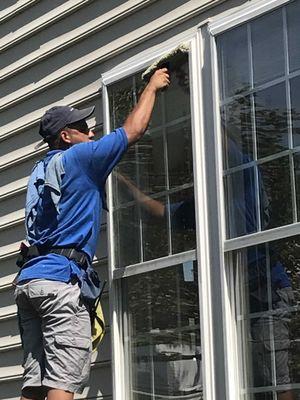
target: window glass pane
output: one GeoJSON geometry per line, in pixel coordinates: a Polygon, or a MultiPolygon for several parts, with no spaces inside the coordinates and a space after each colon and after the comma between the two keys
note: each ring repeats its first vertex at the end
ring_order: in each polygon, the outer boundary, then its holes
{"type": "Polygon", "coordinates": [[[111,128],[114,129],[118,127],[123,125],[127,116],[132,108],[134,104],[134,90],[132,77],[127,78],[114,84],[110,87],[110,93],[109,97],[111,114],[110,115],[110,120],[111,128]]]}
{"type": "Polygon", "coordinates": [[[230,238],[243,235],[257,231],[257,197],[255,181],[255,168],[245,168],[245,169],[232,173],[224,178],[226,202],[227,232],[227,238],[230,238]]]}
{"type": "Polygon", "coordinates": [[[266,197],[265,201],[266,203],[265,209],[268,206],[270,217],[269,225],[264,228],[272,228],[288,224],[293,222],[292,201],[290,175],[289,156],[286,157],[282,157],[260,165],[260,169],[263,187],[266,197]]]}
{"type": "Polygon", "coordinates": [[[169,184],[170,188],[178,187],[184,184],[191,183],[193,180],[193,169],[192,148],[191,133],[190,118],[186,121],[166,129],[168,152],[168,162],[169,184]]]}
{"type": "Polygon", "coordinates": [[[117,261],[117,267],[124,267],[125,265],[134,264],[140,262],[141,258],[140,251],[140,232],[139,211],[137,205],[132,205],[125,208],[121,208],[115,211],[114,214],[115,250],[117,261]]]}
{"type": "Polygon", "coordinates": [[[139,181],[138,185],[139,189],[148,194],[161,192],[166,190],[166,182],[164,140],[163,135],[161,130],[157,130],[145,134],[135,147],[138,155],[138,169],[139,181]]]}
{"type": "Polygon", "coordinates": [[[115,195],[113,199],[115,207],[119,206],[130,201],[134,199],[132,196],[131,192],[128,188],[127,182],[131,182],[134,186],[138,186],[137,165],[137,152],[135,147],[130,147],[127,151],[118,165],[114,168],[113,177],[113,190],[115,195]]]}
{"type": "Polygon", "coordinates": [[[268,155],[273,154],[288,148],[288,137],[287,114],[286,93],[285,84],[280,84],[261,91],[260,91],[255,94],[255,114],[257,137],[258,158],[264,157],[268,155]]]}
{"type": "Polygon", "coordinates": [[[230,97],[240,93],[250,88],[250,72],[249,67],[250,65],[249,58],[247,32],[247,26],[243,26],[236,29],[231,30],[221,35],[217,42],[219,54],[219,67],[220,79],[222,83],[222,88],[221,93],[222,98],[230,97]]]}
{"type": "Polygon", "coordinates": [[[300,6],[300,0],[292,2],[286,7],[287,11],[287,23],[288,31],[289,55],[290,71],[294,71],[300,68],[300,51],[299,40],[300,28],[299,24],[300,6]]]}
{"type": "Polygon", "coordinates": [[[164,117],[166,122],[170,122],[186,116],[190,115],[190,101],[189,78],[189,72],[187,59],[187,55],[180,55],[174,59],[169,63],[169,67],[171,84],[168,90],[163,92],[164,112],[164,117]]]}
{"type": "Polygon", "coordinates": [[[257,19],[250,23],[251,27],[253,62],[254,83],[257,84],[271,80],[283,75],[285,71],[284,53],[283,34],[283,26],[282,11],[279,10],[257,19]]]}
{"type": "MultiPolygon", "coordinates": [[[[139,142],[130,147],[114,171],[113,178],[114,236],[117,244],[114,248],[118,262],[117,267],[125,266],[158,258],[190,248],[195,241],[190,240],[191,232],[173,227],[169,210],[169,201],[179,202],[186,200],[181,196],[172,195],[193,186],[192,132],[191,127],[188,58],[188,54],[180,54],[173,57],[168,66],[171,76],[171,84],[166,90],[159,92],[150,124],[147,131],[139,142]]],[[[137,101],[145,85],[141,79],[141,72],[108,87],[109,101],[112,127],[116,128],[123,123],[133,106],[137,101]]],[[[194,202],[192,212],[185,206],[179,209],[187,212],[185,219],[189,220],[194,214],[194,202]]]]}
{"type": "Polygon", "coordinates": [[[130,398],[135,400],[158,399],[162,398],[195,399],[202,398],[201,348],[200,339],[199,306],[196,262],[189,262],[128,278],[123,281],[123,298],[127,300],[126,324],[128,329],[125,341],[130,360],[129,383],[130,398]]]}
{"type": "Polygon", "coordinates": [[[299,222],[300,216],[300,155],[299,153],[294,155],[294,163],[295,181],[296,191],[297,209],[297,213],[298,217],[297,219],[299,222]]]}
{"type": "MultiPolygon", "coordinates": [[[[169,236],[168,232],[167,213],[158,216],[154,215],[145,210],[142,217],[143,237],[144,261],[150,260],[161,257],[169,255],[169,249],[168,240],[169,236]]],[[[166,202],[166,198],[165,196],[161,198],[153,199],[152,198],[152,202],[156,202],[165,207],[166,202]]]]}
{"type": "Polygon", "coordinates": [[[190,250],[196,247],[195,213],[194,191],[192,187],[190,189],[178,192],[170,195],[170,212],[171,226],[172,248],[172,252],[173,254],[185,251],[190,250]]]}
{"type": "Polygon", "coordinates": [[[233,265],[235,296],[236,324],[240,348],[238,354],[243,376],[243,388],[248,393],[256,392],[256,398],[295,399],[296,393],[292,385],[297,383],[299,388],[300,378],[299,366],[300,360],[300,348],[299,344],[300,332],[300,321],[298,307],[300,298],[299,269],[300,262],[299,243],[300,236],[251,247],[233,252],[228,259],[229,265],[233,265]],[[270,386],[275,397],[269,397],[270,386]]]}
{"type": "Polygon", "coordinates": [[[221,113],[223,133],[223,143],[224,165],[224,169],[230,168],[245,163],[247,163],[253,160],[253,145],[252,132],[251,109],[251,103],[250,96],[242,98],[221,108],[221,113]]]}
{"type": "Polygon", "coordinates": [[[291,111],[292,117],[293,139],[293,147],[299,146],[300,144],[300,95],[299,97],[300,89],[300,76],[290,80],[291,94],[291,111]]]}
{"type": "MultiPolygon", "coordinates": [[[[217,45],[219,65],[220,95],[221,100],[220,111],[221,116],[223,161],[225,196],[226,222],[227,239],[291,223],[293,219],[295,203],[293,186],[292,171],[289,166],[288,156],[275,160],[277,153],[285,151],[285,155],[290,152],[290,160],[292,156],[291,146],[290,111],[287,105],[291,103],[291,109],[294,147],[300,145],[299,125],[300,105],[299,101],[300,81],[298,76],[290,79],[290,91],[285,78],[286,69],[285,48],[284,40],[285,34],[283,27],[284,16],[283,7],[217,36],[217,45]],[[232,64],[241,54],[251,54],[252,60],[246,66],[242,63],[244,75],[252,77],[253,72],[254,84],[249,94],[232,99],[228,97],[235,93],[237,81],[232,73],[232,64]],[[282,76],[283,83],[274,83],[270,82],[282,76]],[[239,48],[238,55],[233,55],[235,48],[239,48]],[[239,37],[242,50],[238,47],[239,37]],[[280,207],[285,200],[286,207],[280,207]],[[268,162],[260,163],[267,157],[268,162]],[[286,97],[291,92],[291,98],[286,97]],[[248,71],[252,67],[253,71],[248,71]]],[[[290,10],[300,4],[297,0],[295,6],[289,5],[290,10]]],[[[290,33],[294,29],[291,22],[290,33]]]]}

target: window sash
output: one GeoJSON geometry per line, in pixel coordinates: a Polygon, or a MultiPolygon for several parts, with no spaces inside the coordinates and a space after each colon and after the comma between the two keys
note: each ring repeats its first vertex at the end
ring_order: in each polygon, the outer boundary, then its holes
{"type": "Polygon", "coordinates": [[[249,22],[252,19],[256,18],[261,15],[274,10],[279,7],[284,5],[291,0],[254,0],[249,3],[251,4],[247,3],[238,8],[235,12],[230,11],[221,14],[212,19],[208,26],[209,31],[212,36],[215,36],[220,34],[239,25],[249,22]]]}
{"type": "MultiPolygon", "coordinates": [[[[204,138],[202,116],[202,106],[199,102],[199,96],[202,96],[201,85],[201,76],[199,72],[199,59],[202,63],[201,43],[202,39],[196,28],[177,36],[154,51],[149,50],[146,57],[138,57],[102,76],[103,88],[104,125],[106,134],[110,132],[110,122],[108,90],[107,86],[131,75],[142,69],[166,52],[180,44],[187,41],[191,42],[191,48],[189,60],[189,72],[194,85],[191,85],[191,114],[193,157],[194,171],[198,171],[198,176],[195,180],[195,192],[196,224],[200,231],[196,230],[196,249],[164,258],[141,264],[125,267],[123,271],[119,272],[115,265],[113,225],[113,217],[111,212],[108,216],[108,247],[110,290],[110,312],[112,345],[113,381],[113,398],[128,400],[126,373],[127,367],[125,363],[125,358],[123,339],[123,333],[126,328],[124,324],[122,306],[120,297],[122,280],[126,276],[132,276],[147,268],[147,272],[153,270],[169,266],[176,263],[189,260],[198,259],[199,306],[201,325],[201,342],[203,346],[203,385],[204,399],[215,400],[214,364],[212,326],[211,315],[212,311],[211,302],[211,267],[209,256],[207,236],[207,216],[205,194],[205,185],[204,138]]],[[[112,176],[108,180],[108,209],[113,210],[112,193],[112,176]]]]}
{"type": "MultiPolygon", "coordinates": [[[[228,30],[243,24],[268,12],[272,12],[277,8],[288,4],[290,0],[254,0],[236,8],[235,13],[230,10],[211,19],[206,26],[200,28],[205,36],[204,40],[210,51],[211,59],[211,76],[213,104],[213,116],[211,117],[213,126],[216,158],[215,164],[217,201],[219,206],[216,215],[210,217],[210,224],[219,227],[218,243],[214,244],[220,248],[219,268],[221,272],[223,313],[225,334],[224,333],[226,389],[226,399],[231,400],[240,400],[246,394],[241,385],[243,373],[238,362],[239,342],[236,331],[234,327],[235,317],[232,311],[232,299],[234,299],[233,274],[231,259],[231,251],[262,243],[297,235],[300,231],[300,223],[294,223],[276,228],[226,240],[226,223],[224,185],[223,180],[224,174],[223,165],[221,119],[220,108],[228,101],[222,102],[220,98],[218,60],[217,53],[216,36],[228,30]]],[[[277,80],[281,82],[300,74],[298,72],[286,73],[284,77],[277,80]]],[[[296,153],[296,147],[292,150],[287,150],[287,153],[296,153]]],[[[260,89],[266,88],[269,84],[261,85],[260,89]]],[[[253,389],[253,393],[260,391],[253,389]]],[[[208,190],[208,197],[211,191],[208,190]]],[[[253,93],[250,89],[249,94],[253,93]]]]}

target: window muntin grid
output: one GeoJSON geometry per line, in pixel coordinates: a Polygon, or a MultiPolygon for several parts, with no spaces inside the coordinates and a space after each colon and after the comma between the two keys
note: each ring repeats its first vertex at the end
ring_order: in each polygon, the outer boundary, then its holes
{"type": "Polygon", "coordinates": [[[131,399],[175,398],[186,399],[202,399],[202,376],[199,303],[199,295],[197,271],[197,262],[190,260],[166,268],[133,276],[122,280],[123,297],[123,304],[126,310],[125,324],[127,328],[124,339],[127,357],[130,361],[127,371],[128,375],[127,387],[131,399]]]}
{"type": "Polygon", "coordinates": [[[299,312],[300,298],[299,267],[299,235],[290,238],[267,243],[238,250],[228,253],[226,259],[228,268],[232,270],[234,294],[235,316],[238,336],[239,358],[242,373],[241,392],[244,399],[268,399],[272,400],[291,399],[295,398],[299,392],[300,377],[299,370],[300,351],[299,342],[300,323],[299,312]]]}
{"type": "Polygon", "coordinates": [[[223,162],[226,212],[226,238],[230,239],[248,234],[286,225],[299,221],[297,205],[299,201],[297,197],[298,193],[295,183],[298,172],[294,165],[299,149],[297,132],[300,116],[300,107],[297,92],[299,82],[300,68],[296,69],[293,60],[298,54],[295,33],[299,28],[292,13],[299,9],[299,0],[222,34],[217,37],[219,68],[221,117],[223,144],[223,162]],[[282,210],[283,203],[286,210],[282,210]]]}
{"type": "MultiPolygon", "coordinates": [[[[192,150],[188,59],[187,55],[181,55],[173,61],[170,66],[172,83],[168,90],[161,92],[158,96],[152,118],[148,129],[143,138],[136,144],[130,148],[119,164],[113,177],[113,225],[115,240],[115,258],[117,268],[140,263],[190,250],[195,248],[195,231],[192,150]],[[155,204],[163,206],[164,213],[154,211],[155,204]]],[[[139,95],[143,89],[144,85],[138,73],[108,87],[111,121],[111,129],[121,126],[130,110],[137,101],[139,95]]]]}
{"type": "Polygon", "coordinates": [[[299,396],[299,366],[300,352],[298,347],[299,339],[299,296],[298,237],[247,247],[251,243],[273,240],[287,231],[292,223],[299,221],[299,145],[298,141],[300,108],[299,99],[299,44],[295,41],[299,32],[299,19],[300,1],[298,0],[216,37],[219,68],[220,105],[222,129],[224,195],[226,238],[225,247],[238,249],[225,254],[226,274],[232,285],[231,307],[236,309],[236,318],[233,328],[237,335],[238,346],[237,355],[241,380],[239,387],[240,399],[270,400],[293,399],[299,396]],[[275,302],[272,296],[272,290],[280,297],[285,288],[275,287],[273,270],[277,257],[291,281],[291,290],[296,300],[288,299],[289,304],[275,302]],[[253,309],[253,289],[250,284],[250,271],[254,261],[260,279],[255,279],[259,288],[257,301],[262,306],[256,313],[253,309]],[[279,349],[280,329],[286,334],[283,340],[285,347],[283,352],[279,349]],[[264,256],[249,257],[253,251],[257,254],[263,249],[264,256]],[[251,235],[259,231],[260,235],[251,235]]]}

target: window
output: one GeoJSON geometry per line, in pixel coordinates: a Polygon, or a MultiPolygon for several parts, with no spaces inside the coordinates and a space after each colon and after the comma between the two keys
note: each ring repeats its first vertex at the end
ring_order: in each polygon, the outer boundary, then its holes
{"type": "MultiPolygon", "coordinates": [[[[193,184],[192,145],[191,140],[189,78],[187,55],[182,55],[175,60],[171,71],[172,86],[167,90],[159,94],[151,123],[145,135],[135,146],[131,147],[115,171],[113,186],[114,210],[114,230],[116,237],[115,253],[117,266],[122,267],[147,261],[190,250],[195,248],[195,236],[193,184]]],[[[115,128],[121,125],[136,102],[145,84],[141,80],[141,72],[113,85],[109,89],[109,95],[111,114],[111,126],[115,128]]]]}
{"type": "Polygon", "coordinates": [[[298,20],[300,13],[300,1],[297,0],[217,35],[216,40],[220,91],[219,98],[221,120],[222,156],[225,220],[225,265],[227,280],[230,284],[231,302],[234,318],[233,324],[237,335],[238,348],[237,355],[241,368],[240,399],[291,400],[299,397],[299,364],[300,360],[299,337],[299,272],[298,249],[299,236],[293,236],[299,221],[299,120],[300,104],[299,99],[300,79],[299,45],[296,39],[300,32],[298,20]]]}
{"type": "MultiPolygon", "coordinates": [[[[179,54],[170,61],[169,68],[172,84],[168,89],[159,93],[149,128],[140,141],[131,147],[118,165],[112,178],[112,213],[114,278],[118,283],[118,297],[123,300],[118,314],[122,317],[122,350],[124,357],[127,398],[137,400],[160,398],[197,399],[202,398],[201,352],[199,313],[199,295],[197,265],[195,252],[196,240],[190,97],[188,54],[179,54]]],[[[121,126],[129,112],[136,103],[145,85],[141,79],[141,71],[107,87],[111,129],[121,126]]]]}
{"type": "Polygon", "coordinates": [[[299,106],[296,93],[299,80],[294,67],[297,48],[294,37],[296,29],[294,14],[299,12],[299,2],[295,2],[285,8],[277,10],[223,34],[217,38],[221,93],[220,92],[223,138],[224,181],[226,201],[227,235],[228,239],[297,222],[299,218],[297,186],[298,151],[297,126],[299,119],[299,106]]]}
{"type": "Polygon", "coordinates": [[[131,386],[132,400],[140,400],[158,398],[199,399],[202,392],[201,357],[199,312],[198,305],[197,262],[189,261],[184,263],[156,271],[137,275],[124,280],[123,291],[127,304],[126,322],[128,326],[128,334],[124,338],[128,345],[128,357],[130,361],[129,371],[131,386]]]}
{"type": "Polygon", "coordinates": [[[299,276],[299,236],[262,244],[234,251],[228,254],[233,266],[234,276],[236,315],[236,321],[239,340],[240,355],[243,367],[243,373],[242,382],[243,392],[248,394],[249,398],[270,400],[293,399],[299,395],[299,383],[300,379],[299,366],[300,355],[299,336],[300,329],[299,310],[300,293],[299,276]]]}

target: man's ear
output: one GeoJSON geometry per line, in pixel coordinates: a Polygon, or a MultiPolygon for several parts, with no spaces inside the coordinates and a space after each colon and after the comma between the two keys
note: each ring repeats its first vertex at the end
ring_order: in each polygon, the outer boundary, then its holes
{"type": "Polygon", "coordinates": [[[71,144],[71,136],[69,132],[69,131],[64,129],[64,130],[61,131],[60,134],[61,139],[64,143],[71,144]]]}

